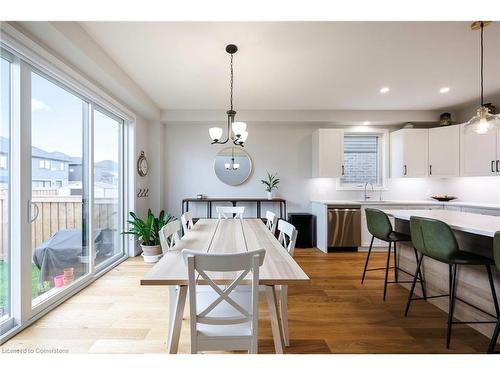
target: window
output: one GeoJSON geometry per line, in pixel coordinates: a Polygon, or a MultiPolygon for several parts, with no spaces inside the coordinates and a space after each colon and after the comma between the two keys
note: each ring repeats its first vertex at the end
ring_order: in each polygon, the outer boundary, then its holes
{"type": "Polygon", "coordinates": [[[64,171],[65,169],[65,165],[62,161],[60,164],[60,171],[64,171]]]}
{"type": "Polygon", "coordinates": [[[11,74],[11,63],[4,58],[0,58],[0,153],[2,154],[0,158],[0,165],[1,169],[0,176],[0,336],[4,330],[2,323],[6,323],[11,314],[11,288],[10,283],[12,267],[10,260],[11,253],[10,248],[9,228],[10,228],[9,216],[10,200],[9,188],[10,182],[10,173],[8,163],[10,148],[11,98],[10,92],[11,74]]]}
{"type": "Polygon", "coordinates": [[[367,182],[379,187],[383,186],[384,178],[384,168],[383,161],[384,159],[383,134],[366,134],[346,133],[344,136],[344,153],[343,157],[344,161],[344,174],[340,180],[340,186],[347,188],[362,188],[367,182]]]}
{"type": "Polygon", "coordinates": [[[49,169],[51,168],[51,164],[50,160],[40,159],[39,162],[39,168],[42,169],[49,169]]]}
{"type": "MultiPolygon", "coordinates": [[[[83,186],[83,194],[69,198],[58,195],[50,199],[49,207],[55,207],[42,215],[36,214],[42,211],[48,202],[46,196],[41,196],[39,190],[32,190],[33,220],[31,224],[33,261],[32,268],[32,299],[33,307],[62,291],[73,283],[88,274],[88,226],[87,221],[89,216],[88,207],[84,202],[88,189],[84,181],[80,181],[83,186]]],[[[32,106],[31,124],[32,144],[32,152],[57,153],[70,157],[89,158],[84,151],[84,128],[88,126],[85,120],[89,105],[84,100],[39,74],[31,72],[31,101],[38,104],[32,106]]],[[[44,159],[39,162],[49,171],[43,173],[51,179],[49,187],[53,188],[61,186],[63,182],[53,179],[58,176],[59,162],[44,159]]]]}
{"type": "Polygon", "coordinates": [[[115,258],[123,255],[123,238],[120,234],[122,212],[120,183],[122,172],[122,133],[123,121],[100,110],[94,110],[94,218],[97,236],[95,243],[98,254],[96,261],[96,266],[105,265],[115,258]],[[99,241],[105,241],[107,250],[102,250],[99,241]]]}

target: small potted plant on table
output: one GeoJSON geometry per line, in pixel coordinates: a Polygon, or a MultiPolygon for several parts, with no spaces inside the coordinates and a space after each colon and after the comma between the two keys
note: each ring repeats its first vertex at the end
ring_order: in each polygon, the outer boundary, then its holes
{"type": "Polygon", "coordinates": [[[267,179],[265,179],[261,180],[262,184],[264,184],[266,188],[264,189],[267,193],[267,197],[270,201],[273,197],[273,191],[278,189],[277,188],[280,181],[277,177],[277,173],[273,174],[267,172],[267,179]]]}
{"type": "Polygon", "coordinates": [[[157,219],[149,208],[146,220],[143,220],[137,216],[133,211],[129,213],[133,220],[126,221],[130,224],[129,229],[121,234],[126,234],[135,235],[140,242],[143,253],[144,261],[147,262],[154,262],[158,261],[162,254],[159,232],[168,222],[172,220],[172,216],[166,213],[162,210],[157,219]]]}

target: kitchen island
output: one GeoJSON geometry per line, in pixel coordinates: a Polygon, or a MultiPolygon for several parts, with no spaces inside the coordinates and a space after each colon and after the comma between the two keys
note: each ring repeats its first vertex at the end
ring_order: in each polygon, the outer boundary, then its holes
{"type": "MultiPolygon", "coordinates": [[[[473,213],[491,216],[500,216],[500,203],[488,203],[461,201],[441,202],[434,200],[382,200],[371,199],[367,200],[315,200],[311,201],[311,212],[316,216],[317,224],[317,248],[324,252],[328,252],[328,208],[341,208],[345,207],[358,208],[361,210],[361,245],[358,251],[367,251],[371,241],[371,234],[367,231],[365,209],[369,207],[384,210],[400,210],[405,211],[412,210],[445,210],[455,212],[473,213]]],[[[376,252],[379,248],[384,252],[388,244],[384,242],[376,239],[372,244],[376,252]]],[[[390,221],[394,222],[393,217],[390,221]]]]}
{"type": "MultiPolygon", "coordinates": [[[[410,234],[409,223],[411,215],[440,220],[448,224],[453,230],[461,250],[473,252],[493,259],[493,234],[500,229],[500,217],[495,216],[445,210],[392,210],[388,207],[384,211],[389,217],[394,218],[395,230],[401,232],[410,234]]],[[[495,312],[485,266],[460,266],[458,269],[457,296],[464,300],[469,302],[484,310],[494,314],[495,312]]],[[[425,257],[423,263],[423,269],[427,292],[428,296],[448,293],[448,265],[425,257]]],[[[461,302],[457,302],[454,315],[455,319],[466,321],[476,321],[493,320],[489,316],[461,302]]],[[[413,274],[416,267],[413,245],[409,243],[401,243],[398,247],[398,257],[399,265],[413,274]]],[[[470,326],[491,338],[494,324],[475,324],[470,326]]],[[[436,298],[426,300],[447,312],[448,306],[448,298],[436,298]]],[[[495,268],[493,274],[497,295],[500,288],[500,274],[495,268]]],[[[403,273],[399,273],[400,280],[407,280],[412,279],[403,273]]],[[[421,291],[418,286],[414,291],[421,296],[421,291]]],[[[410,284],[399,284],[409,289],[410,284]]],[[[421,300],[415,303],[426,303],[421,300]]]]}

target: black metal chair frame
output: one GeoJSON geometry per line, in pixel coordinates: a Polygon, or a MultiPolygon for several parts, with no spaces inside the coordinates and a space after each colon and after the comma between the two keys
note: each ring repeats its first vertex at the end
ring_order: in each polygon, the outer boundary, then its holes
{"type": "MultiPolygon", "coordinates": [[[[438,298],[445,297],[449,297],[448,321],[446,346],[449,350],[451,340],[452,326],[454,324],[497,324],[495,331],[498,338],[499,328],[500,330],[500,310],[496,293],[490,264],[486,264],[485,266],[487,270],[496,316],[456,296],[456,291],[457,269],[459,265],[465,266],[468,264],[449,264],[449,293],[440,295],[430,296],[426,296],[426,299],[438,298]],[[456,301],[457,300],[487,315],[497,319],[496,321],[454,321],[453,317],[456,301]]],[[[424,257],[422,253],[421,256],[417,258],[417,267],[413,277],[412,285],[410,291],[405,311],[405,316],[407,316],[412,301],[425,299],[424,298],[418,297],[413,297],[414,290],[417,280],[421,274],[421,268],[424,257]]],[[[493,353],[496,341],[495,334],[494,332],[493,338],[488,350],[489,353],[493,353]]]]}
{"type": "MultiPolygon", "coordinates": [[[[388,251],[386,267],[383,267],[368,269],[368,265],[370,256],[372,251],[373,244],[375,236],[372,235],[371,241],[367,256],[361,281],[361,284],[363,284],[365,278],[366,272],[372,271],[385,270],[384,289],[383,299],[385,302],[387,291],[387,285],[391,283],[411,283],[414,281],[399,281],[398,272],[400,271],[409,275],[414,277],[414,275],[406,270],[399,267],[397,255],[397,242],[408,242],[406,241],[388,241],[388,251]],[[392,243],[394,243],[394,265],[392,268],[390,265],[391,251],[392,243]],[[394,269],[394,281],[388,281],[388,277],[389,269],[394,269]]],[[[422,290],[423,298],[426,299],[425,282],[423,275],[419,270],[419,274],[417,279],[420,281],[421,288],[422,290]]],[[[414,249],[417,262],[418,262],[418,252],[414,249]]]]}

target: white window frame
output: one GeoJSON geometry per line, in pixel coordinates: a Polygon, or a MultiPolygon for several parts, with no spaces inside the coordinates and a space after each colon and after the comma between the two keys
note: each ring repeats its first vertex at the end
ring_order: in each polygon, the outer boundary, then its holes
{"type": "MultiPolygon", "coordinates": [[[[132,237],[123,240],[123,256],[114,263],[95,271],[92,255],[89,275],[71,285],[59,294],[57,299],[50,299],[33,308],[31,301],[31,277],[25,277],[31,274],[31,251],[21,251],[21,249],[32,249],[28,236],[22,236],[20,228],[27,228],[27,209],[31,195],[31,71],[41,72],[85,100],[114,114],[124,121],[123,132],[124,157],[123,162],[123,212],[133,211],[135,207],[135,178],[133,164],[134,154],[135,116],[132,112],[76,71],[7,23],[2,23],[2,33],[0,33],[0,45],[2,52],[13,56],[13,83],[11,135],[11,153],[11,184],[20,187],[16,192],[12,191],[11,204],[11,249],[16,249],[11,256],[12,265],[11,282],[12,295],[10,327],[0,326],[0,345],[8,339],[84,288],[125,259],[134,252],[134,241],[132,237]],[[12,228],[17,228],[15,232],[12,228]]],[[[92,202],[93,176],[91,172],[88,180],[92,202]]],[[[89,228],[92,228],[92,211],[90,211],[89,228]]]]}
{"type": "Polygon", "coordinates": [[[11,250],[13,242],[12,236],[14,224],[12,221],[12,215],[13,205],[11,204],[13,195],[12,190],[13,165],[12,156],[12,134],[15,127],[13,125],[16,119],[14,117],[15,110],[14,105],[14,99],[13,99],[15,92],[13,88],[14,62],[14,56],[0,48],[0,56],[5,59],[10,63],[10,90],[9,145],[9,155],[2,155],[7,158],[7,162],[9,167],[9,172],[8,193],[6,197],[7,201],[7,209],[9,213],[9,220],[10,226],[6,229],[9,236],[8,240],[6,244],[7,248],[6,250],[10,265],[9,270],[9,315],[5,317],[0,318],[0,337],[10,330],[16,325],[15,314],[15,303],[17,302],[14,297],[14,283],[16,279],[15,270],[13,265],[15,261],[14,256],[11,250]]]}
{"type": "MultiPolygon", "coordinates": [[[[383,191],[388,190],[387,185],[389,166],[389,129],[378,129],[359,131],[345,129],[343,136],[377,136],[379,140],[379,145],[378,145],[380,154],[378,164],[379,162],[381,177],[381,184],[374,184],[373,189],[375,191],[383,191]]],[[[336,184],[336,190],[343,191],[363,191],[365,187],[364,183],[358,184],[344,184],[341,182],[341,178],[338,178],[336,184]]],[[[369,189],[371,192],[371,185],[369,185],[369,189]]]]}

